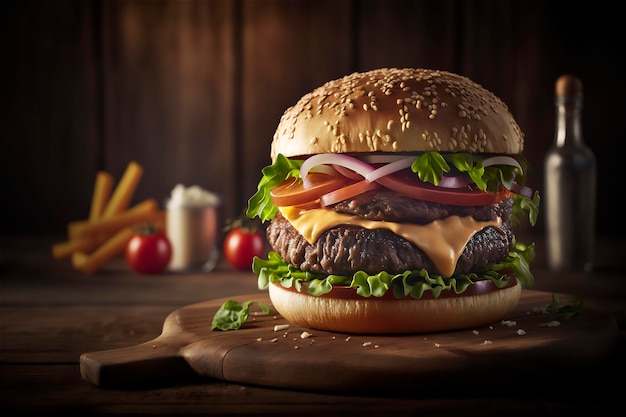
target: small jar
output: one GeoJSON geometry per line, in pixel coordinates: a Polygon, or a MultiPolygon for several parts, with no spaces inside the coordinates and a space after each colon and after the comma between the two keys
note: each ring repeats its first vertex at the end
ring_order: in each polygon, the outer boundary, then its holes
{"type": "Polygon", "coordinates": [[[187,188],[179,184],[173,189],[171,198],[166,201],[166,232],[172,246],[172,258],[168,266],[170,271],[201,271],[208,272],[213,270],[219,258],[219,251],[217,245],[217,240],[219,233],[218,208],[220,204],[219,198],[214,194],[195,186],[187,188]]]}

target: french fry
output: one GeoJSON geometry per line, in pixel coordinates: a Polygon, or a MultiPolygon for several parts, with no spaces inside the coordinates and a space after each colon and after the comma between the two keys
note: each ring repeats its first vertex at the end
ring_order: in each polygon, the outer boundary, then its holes
{"type": "Polygon", "coordinates": [[[110,195],[113,183],[113,177],[108,173],[104,171],[99,171],[96,176],[89,216],[89,221],[94,221],[102,217],[110,195]]]}
{"type": "Polygon", "coordinates": [[[73,253],[71,258],[72,266],[77,270],[83,271],[83,269],[87,263],[87,261],[89,257],[86,253],[78,251],[73,253]]]}
{"type": "Polygon", "coordinates": [[[129,205],[138,183],[143,173],[143,167],[133,160],[128,165],[123,175],[106,206],[102,215],[102,218],[106,219],[122,212],[127,209],[129,205]]]}
{"type": "Polygon", "coordinates": [[[96,177],[88,219],[68,223],[68,241],[52,244],[52,254],[55,259],[70,257],[73,267],[87,274],[93,274],[107,262],[124,251],[134,232],[133,227],[142,223],[151,222],[157,227],[163,227],[165,222],[165,212],[159,209],[155,199],[147,199],[132,207],[128,208],[144,169],[136,161],[130,161],[121,179],[111,195],[113,180],[111,175],[104,171],[99,171],[96,177]]]}
{"type": "Polygon", "coordinates": [[[133,207],[112,217],[91,221],[86,220],[70,222],[68,225],[68,235],[70,240],[82,236],[93,236],[99,234],[106,234],[110,235],[125,227],[148,221],[154,221],[159,214],[158,205],[154,199],[147,199],[133,207]]]}
{"type": "MultiPolygon", "coordinates": [[[[70,256],[75,252],[80,251],[88,253],[92,251],[105,240],[108,236],[103,235],[99,236],[85,236],[68,240],[64,242],[60,242],[52,245],[52,254],[54,259],[62,259],[70,256]]],[[[89,221],[94,221],[100,218],[102,215],[111,191],[113,183],[113,177],[108,173],[104,171],[99,171],[96,176],[93,192],[89,216],[89,221]]]]}
{"type": "Polygon", "coordinates": [[[100,246],[95,251],[89,255],[83,252],[74,252],[72,255],[72,264],[74,268],[90,275],[98,270],[107,262],[119,254],[123,253],[134,232],[129,226],[119,231],[100,246]]]}
{"type": "Polygon", "coordinates": [[[57,243],[52,245],[52,253],[54,259],[61,259],[69,257],[75,252],[79,252],[90,253],[106,240],[107,235],[97,235],[95,236],[85,236],[79,237],[63,242],[57,243]]]}

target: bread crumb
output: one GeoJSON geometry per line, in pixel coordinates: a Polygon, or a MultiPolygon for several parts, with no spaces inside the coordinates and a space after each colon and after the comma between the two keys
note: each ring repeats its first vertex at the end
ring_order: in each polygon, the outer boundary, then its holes
{"type": "Polygon", "coordinates": [[[521,336],[521,335],[525,335],[527,333],[522,329],[517,329],[516,332],[517,334],[521,336]]]}
{"type": "Polygon", "coordinates": [[[516,326],[516,321],[506,320],[502,320],[501,323],[501,325],[505,326],[512,327],[516,326]]]}
{"type": "Polygon", "coordinates": [[[274,338],[269,341],[272,343],[277,342],[278,339],[276,338],[274,338]]]}
{"type": "Polygon", "coordinates": [[[289,324],[282,324],[280,325],[275,325],[273,330],[276,332],[276,331],[280,331],[285,330],[289,328],[289,324]]]}
{"type": "Polygon", "coordinates": [[[438,348],[440,347],[440,344],[438,343],[434,343],[434,346],[438,348]]]}
{"type": "Polygon", "coordinates": [[[346,342],[350,341],[351,337],[349,336],[348,337],[347,336],[345,340],[346,342]]]}
{"type": "Polygon", "coordinates": [[[361,345],[364,347],[367,347],[372,345],[372,343],[370,342],[365,342],[361,345]]]}
{"type": "Polygon", "coordinates": [[[258,337],[256,340],[260,342],[261,341],[264,339],[262,337],[258,337]]]}
{"type": "Polygon", "coordinates": [[[478,330],[474,330],[472,331],[474,335],[478,335],[479,333],[479,331],[478,330]]]}
{"type": "Polygon", "coordinates": [[[490,340],[484,340],[482,343],[482,345],[491,345],[492,343],[492,341],[490,340]]]}
{"type": "Polygon", "coordinates": [[[308,338],[312,336],[312,334],[306,331],[305,331],[301,333],[300,338],[303,339],[304,339],[308,338]]]}

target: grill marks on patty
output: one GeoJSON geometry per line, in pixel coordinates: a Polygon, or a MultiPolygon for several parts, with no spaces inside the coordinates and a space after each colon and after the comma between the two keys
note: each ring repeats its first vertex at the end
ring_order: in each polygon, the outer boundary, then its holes
{"type": "MultiPolygon", "coordinates": [[[[373,274],[383,271],[399,273],[409,270],[425,268],[432,272],[437,272],[433,263],[424,252],[412,243],[386,229],[371,230],[352,225],[342,225],[328,230],[322,234],[317,242],[310,244],[279,212],[267,227],[267,238],[272,248],[281,255],[284,260],[301,270],[322,274],[352,275],[355,271],[360,270],[373,274]]],[[[486,270],[489,265],[502,260],[507,256],[512,244],[511,199],[487,206],[473,207],[460,207],[420,201],[389,192],[372,191],[335,205],[332,209],[341,213],[357,215],[369,220],[382,220],[407,223],[426,224],[434,220],[454,215],[471,216],[480,221],[494,220],[498,217],[502,217],[501,231],[488,227],[474,234],[457,263],[455,274],[486,270]]]]}

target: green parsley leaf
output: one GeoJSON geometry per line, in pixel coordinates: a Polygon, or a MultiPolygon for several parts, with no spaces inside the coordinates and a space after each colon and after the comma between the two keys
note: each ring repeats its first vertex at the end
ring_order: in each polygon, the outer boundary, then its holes
{"type": "Polygon", "coordinates": [[[564,319],[568,319],[579,313],[583,310],[583,304],[582,299],[577,297],[573,298],[571,302],[567,303],[560,301],[557,296],[553,292],[552,299],[550,305],[546,308],[546,312],[554,312],[558,313],[560,317],[564,319]]]}
{"type": "MultiPolygon", "coordinates": [[[[234,300],[226,300],[216,312],[212,320],[211,330],[222,330],[222,331],[239,329],[248,319],[250,307],[255,304],[255,301],[247,301],[243,303],[240,303],[234,300]]],[[[270,310],[269,306],[261,302],[256,302],[257,304],[264,314],[269,314],[270,310]]]]}

